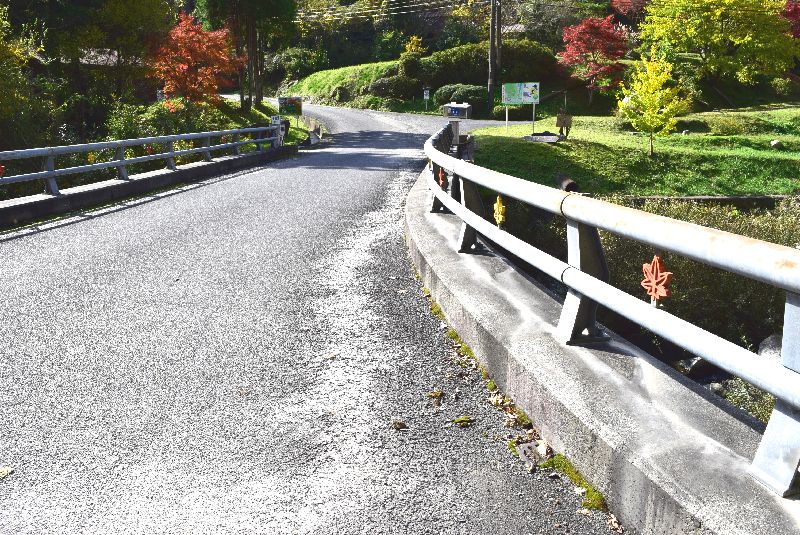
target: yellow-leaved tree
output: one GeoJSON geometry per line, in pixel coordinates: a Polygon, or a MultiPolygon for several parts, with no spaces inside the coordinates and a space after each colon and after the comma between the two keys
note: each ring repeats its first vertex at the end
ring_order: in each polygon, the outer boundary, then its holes
{"type": "Polygon", "coordinates": [[[649,153],[652,157],[654,153],[653,139],[656,134],[665,135],[675,130],[678,116],[688,113],[692,101],[681,96],[682,89],[679,83],[672,83],[672,65],[668,62],[655,58],[649,59],[643,58],[642,62],[637,66],[630,83],[622,88],[623,97],[618,102],[619,113],[630,122],[637,131],[649,134],[649,153]]]}

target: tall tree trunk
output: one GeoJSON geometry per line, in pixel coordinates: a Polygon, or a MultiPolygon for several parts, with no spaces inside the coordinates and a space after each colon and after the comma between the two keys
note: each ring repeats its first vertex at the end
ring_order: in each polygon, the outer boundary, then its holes
{"type": "Polygon", "coordinates": [[[490,116],[493,112],[494,100],[495,77],[496,57],[496,19],[497,15],[496,0],[491,0],[491,16],[490,20],[489,51],[488,79],[487,88],[487,109],[490,116]]]}
{"type": "Polygon", "coordinates": [[[256,79],[256,94],[255,101],[256,105],[260,105],[263,103],[264,95],[263,79],[264,73],[264,39],[260,31],[257,31],[257,38],[256,61],[255,63],[256,67],[255,81],[256,79]]]}
{"type": "Polygon", "coordinates": [[[249,112],[252,108],[255,90],[254,83],[254,70],[255,72],[254,60],[256,55],[255,32],[254,21],[251,16],[246,15],[244,26],[245,26],[245,36],[247,55],[247,77],[246,81],[247,87],[247,96],[244,107],[242,108],[245,113],[249,112]]]}
{"type": "MultiPolygon", "coordinates": [[[[237,75],[238,76],[239,96],[240,109],[245,110],[245,96],[244,98],[245,89],[244,85],[245,81],[245,67],[240,64],[237,75]]],[[[242,44],[241,33],[241,27],[239,26],[235,34],[235,49],[237,58],[241,58],[244,52],[242,44]]]]}

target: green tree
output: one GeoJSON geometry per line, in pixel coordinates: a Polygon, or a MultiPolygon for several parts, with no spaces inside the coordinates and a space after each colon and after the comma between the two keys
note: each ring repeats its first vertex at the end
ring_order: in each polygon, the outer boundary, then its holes
{"type": "Polygon", "coordinates": [[[239,74],[240,90],[240,102],[243,110],[248,110],[253,103],[260,104],[263,99],[263,84],[266,72],[265,58],[267,46],[273,41],[283,41],[292,33],[296,11],[296,0],[197,0],[195,14],[211,28],[218,28],[227,25],[231,30],[237,55],[244,55],[246,59],[245,65],[239,74]]]}
{"type": "Polygon", "coordinates": [[[122,98],[125,92],[132,84],[133,80],[142,76],[146,57],[156,50],[161,41],[171,29],[175,21],[174,8],[168,0],[105,0],[97,12],[93,22],[97,28],[98,39],[93,44],[98,48],[112,50],[112,55],[116,92],[118,98],[122,98]]]}
{"type": "Polygon", "coordinates": [[[663,52],[694,54],[699,58],[699,75],[710,80],[715,90],[728,100],[717,86],[721,78],[734,78],[743,83],[752,84],[758,75],[769,75],[780,74],[792,68],[799,51],[798,44],[792,39],[789,21],[781,15],[786,5],[786,0],[762,0],[754,4],[752,0],[653,0],[647,8],[647,16],[641,27],[641,37],[643,48],[647,50],[654,46],[663,52]]]}
{"type": "Polygon", "coordinates": [[[664,60],[654,59],[643,59],[634,72],[630,85],[622,88],[623,98],[618,101],[618,106],[621,116],[629,120],[636,130],[649,135],[649,153],[652,157],[654,153],[653,139],[656,134],[665,135],[675,130],[677,117],[690,111],[690,100],[680,96],[682,91],[679,84],[670,84],[672,73],[672,65],[664,60]]]}
{"type": "Polygon", "coordinates": [[[0,5],[0,131],[3,135],[0,139],[0,150],[30,147],[41,141],[46,127],[46,117],[42,117],[45,105],[31,93],[28,69],[28,63],[34,55],[40,52],[39,44],[34,40],[22,38],[12,35],[12,27],[9,21],[8,7],[0,5]]]}

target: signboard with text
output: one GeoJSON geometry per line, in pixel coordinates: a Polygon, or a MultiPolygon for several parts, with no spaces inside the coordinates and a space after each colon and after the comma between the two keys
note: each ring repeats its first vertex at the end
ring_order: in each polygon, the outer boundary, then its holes
{"type": "Polygon", "coordinates": [[[278,97],[279,109],[279,114],[284,115],[297,116],[302,115],[302,97],[278,97]]]}
{"type": "Polygon", "coordinates": [[[510,105],[535,104],[539,104],[539,96],[540,90],[538,82],[530,82],[528,83],[507,83],[502,85],[502,104],[507,106],[510,105]]]}

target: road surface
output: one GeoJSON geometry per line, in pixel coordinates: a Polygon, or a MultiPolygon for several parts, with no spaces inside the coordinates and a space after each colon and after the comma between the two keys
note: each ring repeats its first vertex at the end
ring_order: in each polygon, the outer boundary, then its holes
{"type": "Polygon", "coordinates": [[[453,363],[453,347],[421,291],[402,240],[402,200],[423,165],[422,142],[443,124],[443,119],[310,106],[307,111],[329,124],[334,140],[294,159],[0,236],[0,466],[14,471],[0,480],[0,534],[464,533],[608,533],[605,513],[580,514],[581,499],[569,481],[529,472],[507,449],[503,415],[486,402],[485,380],[453,363]],[[476,418],[473,427],[459,429],[451,420],[464,414],[476,418]],[[439,388],[445,394],[439,407],[426,394],[439,388]],[[392,421],[404,421],[408,430],[394,430],[392,421]]]}

